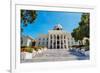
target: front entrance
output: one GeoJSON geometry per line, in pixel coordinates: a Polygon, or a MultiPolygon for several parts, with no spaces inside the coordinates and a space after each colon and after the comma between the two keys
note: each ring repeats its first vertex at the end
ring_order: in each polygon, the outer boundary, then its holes
{"type": "Polygon", "coordinates": [[[60,48],[58,43],[57,48],[58,50],[60,48]]]}

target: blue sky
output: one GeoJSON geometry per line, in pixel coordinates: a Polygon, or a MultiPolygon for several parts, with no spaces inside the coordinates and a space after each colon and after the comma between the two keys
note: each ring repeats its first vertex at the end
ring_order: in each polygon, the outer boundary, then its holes
{"type": "Polygon", "coordinates": [[[40,34],[46,34],[49,32],[47,31],[53,29],[55,25],[60,24],[61,24],[63,28],[66,32],[70,32],[71,33],[72,32],[74,28],[78,27],[78,23],[80,22],[82,13],[74,12],[60,12],[56,11],[58,12],[54,11],[37,11],[37,17],[34,22],[35,23],[30,24],[26,27],[24,27],[24,31],[23,34],[26,35],[33,36],[31,37],[35,38],[40,34]]]}

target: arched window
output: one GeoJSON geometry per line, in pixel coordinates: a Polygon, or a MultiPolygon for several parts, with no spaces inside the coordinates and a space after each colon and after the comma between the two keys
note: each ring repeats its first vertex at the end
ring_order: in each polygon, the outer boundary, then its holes
{"type": "Polygon", "coordinates": [[[57,45],[57,49],[61,48],[59,46],[59,45],[57,45]]]}
{"type": "Polygon", "coordinates": [[[66,36],[64,34],[64,39],[66,39],[66,36]]]}
{"type": "Polygon", "coordinates": [[[57,39],[59,39],[59,35],[57,35],[57,39]]]}
{"type": "Polygon", "coordinates": [[[52,45],[50,45],[50,49],[52,49],[52,45]]]}
{"type": "Polygon", "coordinates": [[[66,48],[66,45],[63,47],[66,48]]]}
{"type": "Polygon", "coordinates": [[[49,42],[52,43],[52,40],[49,42]]]}
{"type": "Polygon", "coordinates": [[[57,45],[58,44],[61,42],[57,41],[57,45]]]}
{"type": "Polygon", "coordinates": [[[52,39],[52,35],[50,35],[51,40],[52,39]]]}
{"type": "Polygon", "coordinates": [[[64,40],[64,43],[66,43],[66,40],[64,40]]]}

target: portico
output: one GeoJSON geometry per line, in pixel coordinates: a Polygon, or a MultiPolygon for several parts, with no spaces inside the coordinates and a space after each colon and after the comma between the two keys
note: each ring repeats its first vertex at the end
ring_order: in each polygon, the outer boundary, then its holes
{"type": "Polygon", "coordinates": [[[36,42],[36,46],[43,46],[48,48],[49,49],[69,49],[69,46],[71,46],[75,43],[74,39],[71,35],[71,33],[67,33],[62,27],[59,23],[58,25],[54,26],[55,27],[51,30],[49,30],[47,35],[41,35],[35,40],[38,40],[38,42],[36,42]]]}
{"type": "Polygon", "coordinates": [[[55,26],[53,30],[49,30],[48,36],[49,34],[48,39],[48,48],[52,49],[56,48],[54,49],[65,49],[63,48],[68,49],[68,44],[66,32],[62,30],[62,26],[59,24],[56,26],[55,26]]]}

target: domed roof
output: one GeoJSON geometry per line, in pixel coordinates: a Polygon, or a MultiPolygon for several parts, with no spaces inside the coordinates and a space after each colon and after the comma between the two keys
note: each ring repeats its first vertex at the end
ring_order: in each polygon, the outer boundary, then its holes
{"type": "Polygon", "coordinates": [[[62,30],[62,26],[59,24],[55,26],[54,25],[54,30],[62,30]]]}

